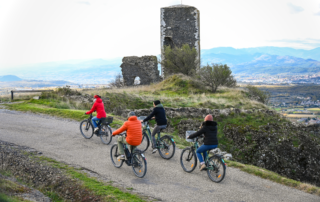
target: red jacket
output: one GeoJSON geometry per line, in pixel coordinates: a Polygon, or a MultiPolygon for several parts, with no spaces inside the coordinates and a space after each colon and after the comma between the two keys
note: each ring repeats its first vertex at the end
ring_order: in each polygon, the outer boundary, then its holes
{"type": "Polygon", "coordinates": [[[125,131],[127,131],[127,134],[126,141],[129,145],[136,146],[140,145],[142,140],[142,130],[141,123],[137,118],[136,116],[132,116],[130,117],[129,117],[128,121],[124,122],[123,126],[113,132],[113,135],[116,135],[121,133],[125,131]]]}
{"type": "Polygon", "coordinates": [[[86,112],[86,114],[90,114],[94,112],[95,111],[97,111],[97,118],[106,118],[106,113],[104,107],[104,105],[101,98],[97,98],[90,111],[86,112]]]}

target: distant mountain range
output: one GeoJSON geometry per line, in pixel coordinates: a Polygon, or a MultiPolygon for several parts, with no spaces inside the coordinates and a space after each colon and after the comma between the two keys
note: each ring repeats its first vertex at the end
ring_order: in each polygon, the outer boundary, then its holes
{"type": "Polygon", "coordinates": [[[4,76],[0,76],[0,82],[4,82],[17,81],[21,81],[22,79],[14,75],[2,75],[4,76]]]}
{"type": "MultiPolygon", "coordinates": [[[[262,47],[237,49],[229,47],[221,47],[209,49],[201,50],[201,64],[204,65],[214,63],[228,64],[231,68],[234,74],[245,74],[249,75],[256,74],[292,74],[316,73],[320,72],[320,48],[310,50],[276,47],[262,47]]],[[[76,60],[70,61],[45,63],[21,66],[14,74],[23,79],[62,80],[80,84],[105,84],[112,80],[116,74],[121,73],[121,68],[120,68],[122,57],[110,60],[99,59],[87,60],[76,60]]],[[[12,71],[7,73],[12,75],[12,71]]]]}
{"type": "Polygon", "coordinates": [[[220,48],[215,48],[206,50],[202,50],[201,55],[201,61],[202,65],[217,63],[228,64],[231,68],[234,74],[242,73],[245,74],[260,74],[262,73],[273,74],[294,73],[292,74],[300,73],[298,74],[307,73],[316,73],[320,72],[320,48],[310,50],[296,49],[291,48],[269,47],[248,48],[240,49],[236,49],[229,47],[224,47],[220,48]]]}
{"type": "MultiPolygon", "coordinates": [[[[0,82],[0,88],[23,88],[27,87],[36,88],[50,87],[63,86],[70,85],[74,85],[76,84],[68,81],[58,80],[49,81],[39,80],[17,80],[15,81],[6,81],[0,82]]],[[[11,76],[15,77],[17,76],[9,75],[4,75],[6,76],[1,76],[4,77],[11,76]]]]}

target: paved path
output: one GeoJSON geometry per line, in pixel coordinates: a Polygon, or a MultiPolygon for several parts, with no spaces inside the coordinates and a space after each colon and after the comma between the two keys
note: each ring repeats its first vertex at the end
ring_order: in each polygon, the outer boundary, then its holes
{"type": "MultiPolygon", "coordinates": [[[[84,167],[94,171],[106,178],[124,185],[133,188],[138,192],[167,201],[212,201],[231,202],[250,201],[254,202],[269,201],[285,201],[292,202],[296,201],[313,202],[320,202],[320,197],[302,192],[246,173],[234,168],[227,168],[227,173],[225,179],[220,183],[215,183],[210,180],[205,172],[201,172],[197,169],[191,174],[184,172],[181,167],[179,162],[180,150],[176,151],[175,155],[170,161],[162,159],[158,154],[151,154],[150,148],[146,153],[148,168],[146,176],[142,179],[137,178],[134,174],[131,167],[124,165],[119,169],[114,167],[109,157],[110,145],[103,145],[100,140],[96,136],[88,140],[83,138],[79,131],[79,123],[77,122],[58,119],[47,116],[28,114],[0,109],[0,140],[34,148],[47,156],[57,160],[66,162],[84,167]]],[[[114,137],[112,145],[116,140],[114,137]]]]}

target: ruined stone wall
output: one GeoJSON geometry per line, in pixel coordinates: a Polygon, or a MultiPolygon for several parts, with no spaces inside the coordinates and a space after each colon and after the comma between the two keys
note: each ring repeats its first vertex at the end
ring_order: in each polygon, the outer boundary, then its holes
{"type": "Polygon", "coordinates": [[[159,74],[157,58],[156,56],[144,56],[140,57],[133,56],[129,57],[125,57],[122,59],[122,63],[120,67],[122,68],[122,73],[125,85],[128,86],[132,86],[136,77],[140,77],[140,85],[148,85],[155,82],[159,82],[161,79],[159,74]]]}
{"type": "MultiPolygon", "coordinates": [[[[164,58],[164,47],[169,45],[169,46],[173,47],[175,46],[180,47],[184,44],[188,44],[196,49],[198,53],[198,58],[200,61],[200,13],[198,9],[194,7],[185,5],[176,5],[173,6],[161,8],[161,53],[162,61],[164,58]]],[[[166,68],[162,67],[162,71],[161,72],[163,76],[166,68]]]]}

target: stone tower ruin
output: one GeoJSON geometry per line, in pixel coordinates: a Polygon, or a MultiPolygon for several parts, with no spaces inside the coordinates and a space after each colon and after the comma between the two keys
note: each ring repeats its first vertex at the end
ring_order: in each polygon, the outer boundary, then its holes
{"type": "Polygon", "coordinates": [[[157,58],[156,56],[144,56],[140,57],[134,56],[130,56],[132,57],[124,57],[122,60],[121,69],[123,77],[124,83],[126,86],[130,86],[134,85],[134,81],[136,77],[140,77],[140,85],[148,85],[152,83],[161,81],[160,75],[159,74],[157,58]]]}
{"type": "MultiPolygon", "coordinates": [[[[169,46],[173,47],[175,46],[180,47],[184,44],[188,44],[196,49],[198,53],[198,58],[200,61],[200,13],[198,9],[194,7],[185,5],[174,5],[176,6],[165,7],[161,8],[161,59],[164,60],[164,50],[165,46],[169,46]]],[[[165,67],[161,67],[161,73],[164,77],[165,67]]]]}

